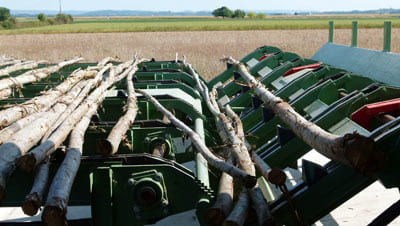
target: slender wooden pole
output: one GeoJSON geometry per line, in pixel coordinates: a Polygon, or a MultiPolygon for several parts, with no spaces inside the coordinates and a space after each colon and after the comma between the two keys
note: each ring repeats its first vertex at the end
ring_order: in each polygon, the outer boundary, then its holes
{"type": "Polygon", "coordinates": [[[323,155],[333,160],[343,164],[351,166],[363,174],[370,175],[374,173],[384,165],[385,158],[382,152],[376,150],[375,143],[372,139],[361,135],[355,132],[351,134],[347,134],[343,136],[332,134],[324,130],[315,124],[310,122],[298,113],[287,103],[267,90],[264,85],[254,78],[249,72],[245,65],[231,58],[224,59],[235,65],[241,75],[247,82],[254,91],[257,96],[279,117],[284,121],[299,138],[323,155]]]}
{"type": "Polygon", "coordinates": [[[32,172],[36,165],[38,164],[49,155],[53,153],[62,143],[67,137],[70,132],[73,128],[81,119],[85,114],[91,106],[99,104],[103,101],[103,94],[114,84],[124,78],[130,72],[127,70],[125,70],[133,64],[133,60],[125,63],[121,64],[116,67],[112,67],[110,71],[109,76],[105,82],[104,82],[90,94],[80,106],[60,125],[58,129],[51,134],[47,141],[31,150],[29,153],[21,157],[19,161],[19,168],[27,172],[32,172]],[[125,71],[121,73],[124,69],[125,71]]]}
{"type": "Polygon", "coordinates": [[[133,84],[133,76],[138,69],[137,65],[148,60],[143,59],[135,62],[135,64],[130,68],[130,72],[127,77],[126,82],[127,82],[128,98],[127,104],[124,106],[127,110],[125,114],[119,119],[117,123],[113,128],[107,138],[108,139],[100,139],[97,141],[96,148],[97,152],[105,156],[114,155],[118,150],[118,148],[123,137],[126,133],[134,121],[138,112],[138,108],[136,103],[137,99],[133,84]]]}
{"type": "Polygon", "coordinates": [[[212,165],[218,169],[229,174],[234,177],[238,177],[243,183],[244,181],[245,186],[251,188],[256,184],[256,178],[248,174],[232,165],[227,163],[221,159],[213,155],[213,154],[206,146],[197,133],[196,133],[184,123],[178,119],[170,112],[165,108],[153,97],[143,90],[137,90],[137,92],[143,95],[161,112],[177,127],[180,129],[191,138],[193,144],[200,152],[207,161],[212,165]]]}

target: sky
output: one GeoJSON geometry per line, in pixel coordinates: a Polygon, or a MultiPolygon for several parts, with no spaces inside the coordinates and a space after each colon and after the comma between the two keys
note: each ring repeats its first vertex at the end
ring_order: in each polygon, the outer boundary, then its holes
{"type": "MultiPolygon", "coordinates": [[[[232,9],[255,10],[300,10],[323,11],[335,11],[362,10],[386,8],[400,8],[400,0],[302,0],[274,0],[276,1],[266,0],[202,0],[198,1],[188,0],[102,0],[62,0],[62,10],[78,10],[82,11],[103,10],[140,10],[163,11],[183,11],[187,10],[196,11],[200,11],[204,10],[209,11],[222,6],[226,6],[232,9]]],[[[59,0],[0,0],[0,6],[15,10],[59,10],[59,0]]]]}

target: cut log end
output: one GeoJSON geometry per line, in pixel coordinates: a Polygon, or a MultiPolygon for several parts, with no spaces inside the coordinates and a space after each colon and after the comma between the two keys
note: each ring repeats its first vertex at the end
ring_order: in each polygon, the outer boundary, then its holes
{"type": "Polygon", "coordinates": [[[246,188],[253,188],[257,183],[257,177],[249,175],[247,175],[247,176],[243,178],[243,181],[246,188]]]}
{"type": "Polygon", "coordinates": [[[343,138],[346,159],[349,161],[351,166],[362,174],[370,176],[383,168],[387,159],[386,155],[383,152],[376,150],[374,140],[370,138],[361,135],[357,133],[351,134],[346,134],[343,138]]]}
{"type": "Polygon", "coordinates": [[[38,212],[41,206],[41,198],[35,193],[29,195],[28,196],[22,204],[22,209],[25,214],[31,216],[35,216],[38,212]]]}
{"type": "Polygon", "coordinates": [[[222,224],[226,218],[227,217],[223,211],[219,208],[211,208],[207,210],[206,216],[207,220],[210,225],[219,226],[217,225],[222,225],[222,224]]]}
{"type": "Polygon", "coordinates": [[[100,154],[104,156],[109,156],[113,154],[113,147],[111,143],[111,142],[106,139],[98,139],[96,143],[96,151],[100,154]]]}
{"type": "Polygon", "coordinates": [[[45,224],[49,226],[67,226],[66,211],[54,206],[46,206],[43,212],[42,219],[45,224]]]}
{"type": "Polygon", "coordinates": [[[33,154],[26,154],[20,158],[18,162],[18,166],[22,171],[30,173],[33,173],[36,165],[36,159],[33,154]]]}

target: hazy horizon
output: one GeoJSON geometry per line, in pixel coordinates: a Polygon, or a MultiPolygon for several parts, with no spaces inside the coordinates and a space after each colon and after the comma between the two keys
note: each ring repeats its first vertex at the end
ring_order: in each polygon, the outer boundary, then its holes
{"type": "MultiPolygon", "coordinates": [[[[340,11],[363,10],[372,10],[386,8],[400,8],[400,1],[396,0],[383,0],[379,1],[365,0],[343,0],[329,1],[324,2],[320,0],[309,0],[300,2],[293,0],[285,0],[269,2],[258,0],[249,0],[245,1],[233,0],[217,0],[219,1],[206,0],[195,2],[180,0],[164,1],[160,0],[146,1],[124,1],[120,0],[108,1],[103,0],[93,1],[89,0],[83,1],[73,0],[66,1],[62,1],[62,11],[84,11],[107,10],[132,10],[155,11],[209,11],[222,6],[226,6],[232,9],[255,10],[286,10],[291,11],[295,10],[304,11],[340,11]]],[[[59,0],[0,0],[0,6],[8,8],[12,10],[59,10],[59,0]]]]}

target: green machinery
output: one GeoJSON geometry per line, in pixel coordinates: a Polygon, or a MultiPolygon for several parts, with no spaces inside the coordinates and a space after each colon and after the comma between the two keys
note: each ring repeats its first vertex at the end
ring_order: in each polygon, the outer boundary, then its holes
{"type": "MultiPolygon", "coordinates": [[[[398,162],[400,158],[399,146],[400,140],[400,77],[398,68],[400,55],[357,48],[356,40],[351,48],[330,42],[325,45],[309,60],[292,53],[282,51],[276,47],[262,46],[240,60],[250,69],[251,74],[261,81],[275,95],[288,102],[295,110],[309,121],[334,134],[341,135],[356,131],[374,140],[378,148],[387,155],[383,169],[374,175],[362,175],[351,168],[331,161],[324,166],[304,160],[302,166],[303,180],[288,191],[293,203],[288,202],[283,195],[272,191],[271,186],[266,180],[259,179],[272,214],[277,225],[296,225],[297,221],[291,205],[295,206],[303,224],[310,225],[327,214],[378,179],[386,188],[400,187],[398,162]]],[[[204,215],[215,200],[220,172],[200,160],[189,139],[162,116],[148,100],[138,95],[139,113],[117,154],[110,157],[99,156],[95,151],[97,138],[105,138],[123,112],[123,107],[127,98],[125,81],[121,81],[110,90],[97,116],[92,118],[90,129],[86,132],[82,162],[75,180],[69,200],[71,206],[90,205],[92,218],[79,221],[83,225],[141,225],[154,223],[169,216],[195,208],[199,224],[208,225],[204,215]],[[153,153],[162,143],[166,148],[160,156],[153,153]],[[192,162],[196,170],[189,170],[185,165],[192,162]]],[[[218,86],[218,101],[223,105],[228,104],[240,115],[247,138],[253,149],[270,167],[284,169],[288,167],[297,169],[298,158],[313,150],[291,131],[253,92],[249,87],[242,85],[244,81],[234,66],[227,64],[227,70],[207,83],[208,89],[218,86]]],[[[140,89],[145,89],[203,138],[207,146],[212,148],[223,145],[217,133],[212,115],[196,88],[196,82],[181,61],[152,61],[141,64],[134,76],[134,87],[140,89]]],[[[14,90],[13,98],[0,101],[1,105],[20,103],[54,86],[78,67],[85,68],[93,64],[76,64],[52,75],[46,80],[14,90]]],[[[18,171],[9,178],[6,198],[0,206],[19,206],[32,185],[32,176],[18,171]]],[[[400,213],[397,202],[374,221],[377,225],[389,222],[400,213]]],[[[64,156],[62,151],[58,151],[53,155],[50,175],[53,176],[64,156]]]]}

